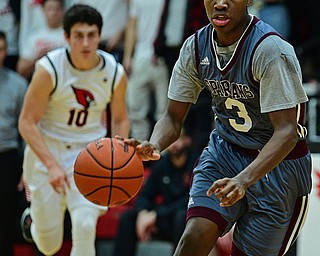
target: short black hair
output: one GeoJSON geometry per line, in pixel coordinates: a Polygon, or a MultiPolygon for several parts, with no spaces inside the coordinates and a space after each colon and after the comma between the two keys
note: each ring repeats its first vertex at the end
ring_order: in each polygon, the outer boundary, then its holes
{"type": "Polygon", "coordinates": [[[99,32],[100,35],[101,33],[102,26],[103,24],[103,20],[101,15],[99,11],[98,11],[94,8],[88,5],[80,4],[76,4],[72,6],[71,6],[66,12],[64,16],[63,23],[63,28],[67,35],[70,36],[70,32],[72,27],[73,26],[77,23],[85,23],[91,25],[97,25],[99,32]]]}

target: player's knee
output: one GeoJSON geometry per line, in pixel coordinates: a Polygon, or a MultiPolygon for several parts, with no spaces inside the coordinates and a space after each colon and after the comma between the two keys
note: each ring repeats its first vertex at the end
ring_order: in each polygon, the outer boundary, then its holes
{"type": "Polygon", "coordinates": [[[78,230],[79,233],[94,233],[96,228],[96,220],[92,218],[86,218],[81,221],[79,221],[75,222],[75,224],[73,228],[75,231],[76,234],[78,230]]]}
{"type": "Polygon", "coordinates": [[[60,249],[62,245],[62,240],[61,243],[58,245],[53,246],[49,245],[49,247],[46,243],[40,244],[37,246],[40,252],[44,254],[45,255],[55,255],[60,249]]]}
{"type": "Polygon", "coordinates": [[[193,244],[195,242],[193,239],[193,235],[189,232],[186,230],[185,230],[178,243],[175,250],[174,256],[178,255],[196,255],[194,254],[190,254],[193,253],[195,251],[195,247],[194,249],[193,244]],[[186,253],[187,251],[187,254],[186,253]]]}
{"type": "Polygon", "coordinates": [[[72,223],[72,230],[73,236],[81,234],[95,234],[96,230],[97,221],[99,214],[98,215],[98,210],[91,208],[79,208],[79,209],[71,213],[72,223]]]}
{"type": "Polygon", "coordinates": [[[221,232],[217,228],[216,224],[210,221],[203,218],[191,218],[188,222],[185,230],[179,242],[177,250],[188,254],[182,254],[185,255],[208,255],[210,251],[213,247],[215,243],[221,232]]]}
{"type": "Polygon", "coordinates": [[[32,234],[35,241],[40,252],[41,252],[46,255],[53,255],[59,251],[62,245],[63,241],[63,232],[57,228],[49,231],[41,230],[35,230],[32,234]]]}
{"type": "Polygon", "coordinates": [[[181,247],[185,247],[187,245],[192,245],[197,240],[197,236],[190,230],[186,229],[183,234],[180,240],[179,245],[181,247]]]}
{"type": "Polygon", "coordinates": [[[213,246],[211,247],[206,244],[201,242],[201,240],[198,235],[187,229],[183,234],[181,237],[180,241],[179,241],[175,251],[174,256],[179,255],[193,256],[194,255],[208,255],[210,251],[213,246]]]}

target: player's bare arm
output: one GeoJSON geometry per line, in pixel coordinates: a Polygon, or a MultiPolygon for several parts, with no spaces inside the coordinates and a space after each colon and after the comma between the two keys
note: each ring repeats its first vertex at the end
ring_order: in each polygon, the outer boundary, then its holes
{"type": "Polygon", "coordinates": [[[125,73],[124,73],[118,85],[113,94],[111,102],[111,114],[112,122],[111,120],[112,130],[111,128],[112,133],[111,136],[118,135],[124,138],[126,138],[129,136],[130,126],[127,109],[126,106],[126,100],[127,78],[125,74],[125,73]]]}
{"type": "Polygon", "coordinates": [[[125,143],[129,144],[135,147],[140,156],[143,161],[156,160],[160,159],[160,153],[164,150],[179,138],[186,117],[192,103],[187,103],[175,101],[169,99],[168,102],[167,108],[163,115],[160,119],[156,124],[153,131],[151,136],[150,141],[146,141],[142,142],[135,138],[125,140],[125,143]]]}
{"type": "Polygon", "coordinates": [[[135,18],[130,18],[128,22],[127,27],[125,33],[124,55],[123,58],[123,65],[128,75],[129,74],[130,76],[131,68],[131,62],[135,44],[136,39],[136,35],[137,19],[135,18]]]}
{"type": "Polygon", "coordinates": [[[298,140],[297,134],[296,113],[296,109],[294,108],[278,111],[269,113],[269,116],[274,128],[274,132],[273,135],[269,141],[261,151],[257,158],[246,168],[236,176],[232,178],[226,178],[216,181],[210,188],[207,193],[208,197],[215,193],[216,197],[220,199],[221,203],[220,205],[225,207],[233,205],[245,195],[245,190],[270,171],[281,162],[294,147],[298,140]]]}
{"type": "Polygon", "coordinates": [[[156,146],[161,152],[164,150],[180,137],[181,131],[189,110],[191,106],[191,103],[187,103],[175,101],[169,99],[167,107],[162,117],[156,124],[150,139],[150,143],[156,146]]]}
{"type": "Polygon", "coordinates": [[[41,67],[39,67],[34,74],[25,97],[23,106],[19,120],[19,131],[26,142],[36,154],[42,162],[48,168],[50,183],[57,192],[65,192],[65,185],[70,186],[67,178],[59,165],[48,149],[40,132],[37,125],[44,113],[48,105],[49,96],[53,88],[50,75],[41,67]]]}

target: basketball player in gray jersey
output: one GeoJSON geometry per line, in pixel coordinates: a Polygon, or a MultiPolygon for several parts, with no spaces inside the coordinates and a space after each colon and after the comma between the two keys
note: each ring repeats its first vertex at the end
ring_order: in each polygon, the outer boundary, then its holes
{"type": "Polygon", "coordinates": [[[303,125],[307,96],[303,89],[301,70],[293,48],[271,26],[248,14],[247,7],[251,4],[251,0],[204,0],[207,14],[210,24],[198,31],[185,41],[171,77],[168,94],[169,100],[165,114],[156,124],[149,141],[141,142],[134,138],[125,140],[127,144],[135,145],[143,161],[159,159],[161,152],[177,139],[191,104],[195,103],[201,90],[208,89],[212,96],[212,108],[215,115],[215,127],[210,136],[209,144],[203,151],[195,168],[188,207],[186,229],[173,256],[207,256],[218,239],[233,228],[233,243],[231,255],[266,256],[284,255],[297,237],[303,225],[308,206],[308,198],[311,188],[311,158],[305,138],[306,130],[303,125]]]}

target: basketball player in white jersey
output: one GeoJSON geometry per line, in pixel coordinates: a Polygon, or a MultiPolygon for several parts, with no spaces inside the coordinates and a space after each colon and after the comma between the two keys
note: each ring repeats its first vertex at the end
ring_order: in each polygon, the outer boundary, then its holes
{"type": "Polygon", "coordinates": [[[30,207],[32,220],[31,229],[32,238],[41,252],[46,255],[52,255],[59,251],[63,241],[63,233],[65,210],[69,210],[72,226],[72,256],[88,256],[95,255],[95,240],[97,219],[106,209],[95,205],[84,198],[76,188],[73,178],[73,164],[80,150],[88,143],[93,140],[107,135],[107,129],[102,120],[108,104],[111,110],[110,132],[109,137],[118,134],[125,137],[129,135],[129,124],[125,101],[127,81],[123,67],[108,53],[98,50],[102,24],[101,14],[95,9],[86,5],[77,4],[70,7],[66,12],[63,23],[65,38],[68,43],[68,47],[60,48],[50,52],[36,63],[36,69],[28,89],[19,121],[20,132],[27,144],[24,161],[24,178],[29,186],[31,193],[31,203],[30,207]]]}

